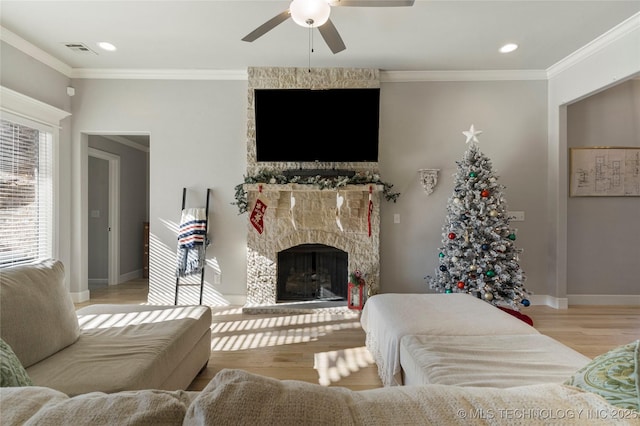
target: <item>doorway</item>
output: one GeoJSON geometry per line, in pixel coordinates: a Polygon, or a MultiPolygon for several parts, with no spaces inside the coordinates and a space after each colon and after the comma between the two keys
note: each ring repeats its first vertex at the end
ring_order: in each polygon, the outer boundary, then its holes
{"type": "Polygon", "coordinates": [[[87,181],[88,193],[88,235],[87,266],[89,290],[119,284],[143,277],[143,244],[144,226],[149,220],[149,145],[150,137],[146,135],[136,135],[132,136],[95,134],[88,136],[88,177],[87,181]]]}

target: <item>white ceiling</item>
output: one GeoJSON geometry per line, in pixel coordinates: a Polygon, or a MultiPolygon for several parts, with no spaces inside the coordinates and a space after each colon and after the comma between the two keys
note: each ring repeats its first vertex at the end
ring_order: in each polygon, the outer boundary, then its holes
{"type": "MultiPolygon", "coordinates": [[[[273,0],[129,1],[23,1],[1,0],[0,24],[5,30],[3,40],[16,35],[56,58],[72,70],[244,70],[250,66],[306,67],[309,63],[309,31],[289,19],[251,44],[240,39],[269,19],[288,8],[289,2],[273,0]],[[64,42],[81,42],[98,54],[75,53],[64,46],[64,42]],[[100,41],[110,41],[119,49],[114,52],[101,51],[95,44],[100,41]]],[[[332,7],[331,18],[348,49],[333,55],[315,29],[313,35],[315,50],[310,59],[312,67],[343,67],[376,68],[388,71],[499,70],[545,70],[583,46],[640,11],[640,0],[628,1],[540,1],[442,1],[416,0],[414,6],[393,8],[353,7],[332,7]],[[517,42],[521,48],[510,54],[500,54],[497,49],[506,42],[517,42]]]]}

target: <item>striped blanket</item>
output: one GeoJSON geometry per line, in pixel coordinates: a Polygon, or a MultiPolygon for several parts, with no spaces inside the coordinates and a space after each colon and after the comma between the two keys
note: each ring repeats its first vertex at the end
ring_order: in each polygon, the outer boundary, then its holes
{"type": "Polygon", "coordinates": [[[182,211],[178,234],[178,255],[177,276],[182,277],[200,273],[204,266],[206,247],[209,243],[207,235],[207,220],[206,213],[204,208],[189,208],[182,211]]]}

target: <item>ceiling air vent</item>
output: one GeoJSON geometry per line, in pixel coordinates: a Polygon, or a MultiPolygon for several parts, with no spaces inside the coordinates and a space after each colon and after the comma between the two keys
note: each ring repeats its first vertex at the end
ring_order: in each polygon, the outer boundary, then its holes
{"type": "Polygon", "coordinates": [[[89,48],[88,46],[83,43],[75,42],[67,42],[69,43],[64,43],[65,46],[71,50],[76,53],[83,54],[90,54],[97,55],[97,53],[89,48]]]}

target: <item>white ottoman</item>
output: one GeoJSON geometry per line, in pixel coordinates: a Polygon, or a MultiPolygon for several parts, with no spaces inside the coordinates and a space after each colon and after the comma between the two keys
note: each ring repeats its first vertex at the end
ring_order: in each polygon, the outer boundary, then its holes
{"type": "Polygon", "coordinates": [[[503,388],[544,383],[562,383],[591,360],[585,356],[546,335],[538,334],[524,335],[458,336],[408,335],[402,338],[400,346],[400,360],[404,385],[440,384],[462,386],[493,387],[503,388]]]}

